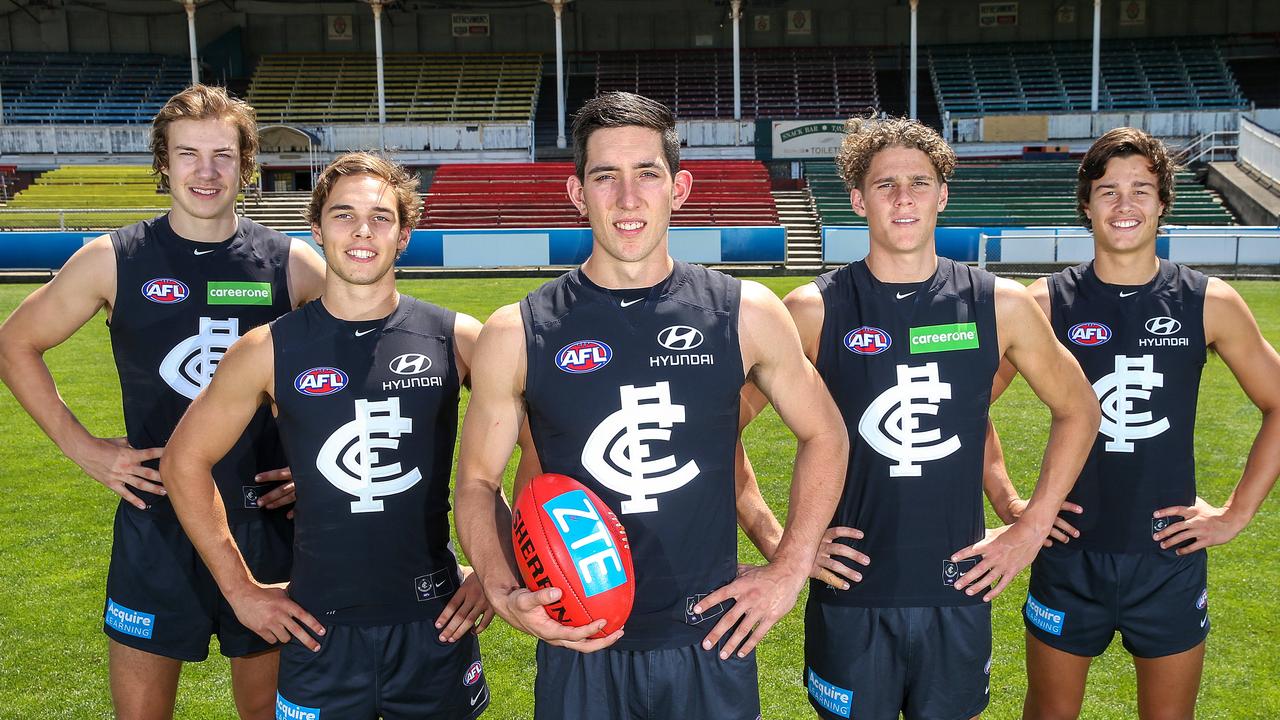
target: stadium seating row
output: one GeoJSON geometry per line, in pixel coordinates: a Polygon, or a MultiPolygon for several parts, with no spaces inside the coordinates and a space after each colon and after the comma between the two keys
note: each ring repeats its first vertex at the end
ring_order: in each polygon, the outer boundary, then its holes
{"type": "Polygon", "coordinates": [[[158,209],[169,208],[170,196],[159,192],[155,176],[150,166],[64,166],[42,174],[28,187],[14,196],[0,214],[0,227],[11,229],[52,228],[99,230],[117,227],[155,216],[158,209]]]}
{"type": "Polygon", "coordinates": [[[4,89],[3,119],[5,123],[20,124],[70,123],[75,124],[120,124],[149,122],[166,100],[190,82],[190,68],[186,61],[178,58],[151,54],[96,54],[0,52],[0,87],[4,89]]]}

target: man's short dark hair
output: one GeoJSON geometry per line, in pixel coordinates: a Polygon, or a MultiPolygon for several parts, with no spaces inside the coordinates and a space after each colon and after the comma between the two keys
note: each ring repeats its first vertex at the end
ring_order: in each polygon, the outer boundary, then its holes
{"type": "Polygon", "coordinates": [[[1137,155],[1147,160],[1150,171],[1156,176],[1158,197],[1163,206],[1161,221],[1171,212],[1175,194],[1176,174],[1179,168],[1163,142],[1142,130],[1130,127],[1120,127],[1109,131],[1094,142],[1083,158],[1077,172],[1077,206],[1078,216],[1086,228],[1092,229],[1092,223],[1085,211],[1091,196],[1092,183],[1105,175],[1106,166],[1112,158],[1123,158],[1137,155]]]}
{"type": "Polygon", "coordinates": [[[663,154],[670,171],[674,175],[679,169],[679,156],[680,140],[675,128],[675,119],[667,107],[653,100],[636,94],[616,91],[599,95],[586,102],[573,119],[572,133],[576,176],[581,180],[585,178],[587,143],[590,135],[597,130],[606,128],[639,127],[656,131],[662,136],[663,154]]]}

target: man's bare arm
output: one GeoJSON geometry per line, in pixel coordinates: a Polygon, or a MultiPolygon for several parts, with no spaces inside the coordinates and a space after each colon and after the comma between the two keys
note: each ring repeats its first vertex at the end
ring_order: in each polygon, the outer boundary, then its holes
{"type": "Polygon", "coordinates": [[[580,628],[564,627],[550,618],[542,607],[559,599],[561,591],[553,587],[531,592],[521,586],[510,537],[511,512],[502,487],[504,471],[514,449],[524,417],[523,393],[526,368],[523,326],[518,305],[509,305],[497,310],[484,327],[477,342],[471,370],[472,395],[463,426],[455,498],[455,516],[460,541],[495,612],[516,628],[554,644],[588,652],[609,646],[623,635],[621,629],[603,639],[587,640],[604,627],[604,619],[580,628]]]}
{"type": "Polygon", "coordinates": [[[1184,519],[1171,525],[1154,536],[1164,548],[1175,547],[1188,540],[1195,541],[1176,552],[1183,555],[1230,541],[1250,522],[1273,487],[1280,469],[1280,355],[1262,336],[1250,310],[1238,293],[1229,284],[1212,277],[1207,288],[1204,308],[1206,340],[1226,363],[1249,398],[1262,414],[1262,423],[1252,445],[1241,477],[1224,506],[1216,507],[1200,498],[1190,507],[1173,506],[1157,510],[1155,517],[1180,516],[1184,519]]]}
{"type": "Polygon", "coordinates": [[[1003,356],[1022,374],[1038,397],[1050,410],[1052,422],[1036,488],[1019,520],[1012,525],[989,531],[985,539],[953,554],[953,562],[982,554],[983,560],[956,583],[955,588],[973,595],[989,587],[983,599],[989,601],[998,596],[1017,574],[1031,562],[1052,530],[1059,509],[1074,484],[1091,448],[1099,426],[1100,412],[1092,389],[1075,359],[1056,340],[1045,314],[1028,290],[1014,281],[997,279],[995,295],[998,332],[1003,356]]]}
{"type": "Polygon", "coordinates": [[[324,259],[309,245],[305,241],[294,238],[290,244],[287,277],[291,306],[297,308],[317,298],[323,293],[326,269],[324,259]]]}
{"type": "Polygon", "coordinates": [[[212,467],[232,448],[262,404],[269,401],[274,365],[270,327],[262,326],[251,331],[231,346],[220,361],[212,380],[190,406],[173,433],[161,465],[161,475],[170,479],[168,485],[173,506],[186,532],[241,622],[268,642],[287,642],[292,636],[315,651],[320,646],[298,623],[303,623],[320,635],[324,627],[287,596],[282,588],[262,586],[254,578],[232,536],[223,504],[212,475],[212,467]]]}
{"type": "Polygon", "coordinates": [[[711,648],[736,623],[736,629],[720,653],[724,658],[734,651],[745,657],[774,623],[789,611],[810,572],[818,545],[830,521],[842,488],[848,456],[848,440],[840,414],[817,372],[805,356],[796,328],[783,304],[766,288],[754,282],[743,282],[739,321],[739,335],[748,379],[758,387],[798,439],[787,521],[772,561],[767,566],[742,573],[734,581],[710,594],[695,607],[695,612],[733,597],[736,602],[704,640],[704,648],[711,648]]]}
{"type": "Polygon", "coordinates": [[[62,452],[87,474],[138,508],[145,509],[146,503],[128,488],[134,488],[155,494],[164,494],[158,472],[141,464],[161,456],[163,448],[132,449],[125,438],[99,438],[92,435],[80,422],[61,397],[43,357],[45,352],[65,341],[105,307],[109,311],[114,302],[116,289],[115,254],[109,236],[101,236],[86,244],[70,258],[53,280],[34,291],[0,326],[0,377],[37,424],[62,452]]]}

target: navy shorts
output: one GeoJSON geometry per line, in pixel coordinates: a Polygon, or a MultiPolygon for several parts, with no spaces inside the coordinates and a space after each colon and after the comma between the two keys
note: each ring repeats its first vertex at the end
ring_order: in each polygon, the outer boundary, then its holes
{"type": "Polygon", "coordinates": [[[1119,630],[1124,647],[1135,657],[1156,658],[1191,650],[1205,640],[1209,631],[1206,551],[1179,557],[1171,551],[1123,554],[1068,549],[1056,546],[1042,551],[1032,565],[1028,597],[1024,606],[1024,622],[1030,635],[1053,648],[1075,655],[1093,657],[1103,653],[1119,630]]]}
{"type": "Polygon", "coordinates": [[[294,640],[282,647],[279,668],[276,719],[292,720],[309,717],[339,720],[400,720],[404,719],[465,720],[480,716],[491,699],[483,671],[477,637],[469,633],[453,644],[440,642],[433,618],[404,624],[373,626],[327,624],[324,637],[319,637],[320,651],[313,652],[294,640]]]}
{"type": "Polygon", "coordinates": [[[967,720],[982,712],[988,704],[992,645],[990,604],[950,607],[892,608],[867,608],[822,603],[810,598],[805,610],[805,675],[810,702],[821,718],[856,718],[860,720],[897,720],[900,713],[907,720],[967,720]]]}
{"type": "MultiPolygon", "coordinates": [[[[202,661],[208,657],[210,636],[217,635],[222,655],[235,658],[255,654],[273,647],[239,622],[176,519],[143,511],[121,501],[117,509],[104,612],[104,633],[119,643],[146,652],[185,661],[202,661]]],[[[258,521],[241,522],[231,526],[232,534],[256,579],[267,584],[289,580],[292,554],[292,523],[274,511],[258,521]]]]}
{"type": "Polygon", "coordinates": [[[758,720],[761,714],[755,652],[742,659],[732,654],[728,660],[719,659],[720,647],[705,651],[700,645],[654,650],[621,650],[609,649],[587,654],[539,642],[536,651],[535,720],[753,720],[758,720]]]}

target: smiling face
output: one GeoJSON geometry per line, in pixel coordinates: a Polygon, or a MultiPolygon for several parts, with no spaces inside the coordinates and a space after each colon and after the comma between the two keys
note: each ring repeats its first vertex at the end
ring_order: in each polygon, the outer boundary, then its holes
{"type": "Polygon", "coordinates": [[[347,283],[360,286],[373,285],[389,275],[397,256],[408,244],[410,229],[401,227],[398,216],[395,192],[385,181],[372,175],[359,174],[340,177],[333,185],[321,211],[319,225],[312,224],[313,236],[323,247],[327,265],[332,272],[347,283]]]}
{"type": "Polygon", "coordinates": [[[162,170],[168,179],[172,201],[172,210],[200,220],[209,220],[234,216],[234,203],[240,188],[240,155],[238,130],[231,122],[219,119],[183,119],[172,122],[167,128],[167,166],[162,170]]]}
{"type": "Polygon", "coordinates": [[[659,259],[655,250],[662,249],[660,259],[666,263],[666,243],[671,213],[682,205],[691,190],[692,176],[686,171],[672,173],[663,155],[662,136],[658,131],[641,127],[628,126],[597,129],[587,139],[583,179],[571,175],[567,182],[569,196],[579,211],[589,219],[593,235],[593,256],[607,257],[623,263],[640,263],[650,259],[659,259]]]}
{"type": "Polygon", "coordinates": [[[947,185],[939,180],[937,173],[928,156],[922,150],[900,147],[888,147],[876,153],[870,163],[861,187],[852,190],[850,196],[853,210],[867,219],[872,246],[894,253],[910,253],[933,247],[937,215],[947,205],[947,185]]]}
{"type": "Polygon", "coordinates": [[[1099,249],[1113,253],[1146,252],[1154,253],[1155,240],[1164,206],[1159,199],[1157,178],[1147,158],[1141,155],[1116,156],[1107,161],[1103,176],[1091,182],[1089,198],[1083,210],[1091,222],[1095,243],[1099,249]]]}

